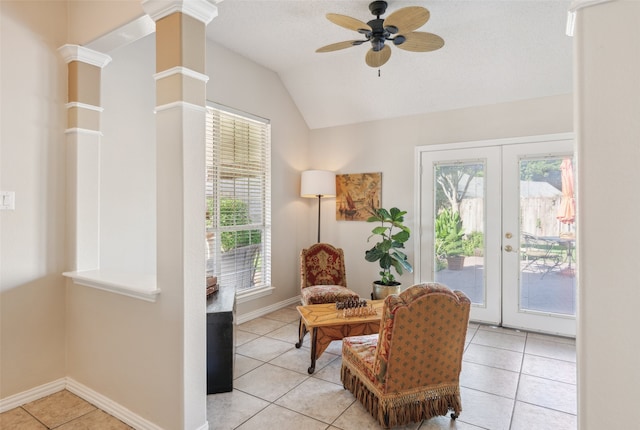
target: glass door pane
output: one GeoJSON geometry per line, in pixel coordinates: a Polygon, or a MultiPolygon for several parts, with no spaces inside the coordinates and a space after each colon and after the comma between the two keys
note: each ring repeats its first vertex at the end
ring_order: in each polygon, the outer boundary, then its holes
{"type": "Polygon", "coordinates": [[[520,292],[519,311],[534,311],[574,316],[576,303],[575,260],[575,199],[573,183],[573,167],[572,156],[537,159],[520,159],[520,230],[521,234],[520,251],[521,255],[520,292]]]}
{"type": "Polygon", "coordinates": [[[455,289],[461,290],[471,299],[472,303],[485,306],[484,222],[485,190],[484,179],[486,167],[484,161],[467,161],[454,163],[447,162],[437,163],[433,171],[433,182],[435,186],[435,197],[434,254],[435,280],[455,289]]]}
{"type": "Polygon", "coordinates": [[[415,266],[417,282],[437,281],[452,289],[462,291],[472,300],[471,320],[494,324],[500,324],[500,260],[501,256],[500,247],[501,216],[500,201],[500,147],[483,147],[451,150],[426,151],[421,154],[420,212],[419,259],[415,266]]]}
{"type": "Polygon", "coordinates": [[[577,285],[575,276],[577,261],[575,238],[576,227],[575,196],[573,184],[573,142],[569,140],[553,141],[511,145],[503,147],[503,325],[507,326],[570,336],[575,336],[575,318],[577,285]]]}

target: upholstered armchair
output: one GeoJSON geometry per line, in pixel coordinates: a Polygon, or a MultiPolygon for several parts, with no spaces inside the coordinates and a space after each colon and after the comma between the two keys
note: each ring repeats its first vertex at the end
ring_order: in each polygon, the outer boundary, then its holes
{"type": "MultiPolygon", "coordinates": [[[[343,250],[326,243],[317,243],[301,251],[300,260],[301,286],[301,299],[302,305],[329,303],[333,303],[350,299],[359,299],[358,294],[347,288],[345,265],[343,250]]],[[[300,319],[299,334],[299,341],[295,346],[299,348],[307,331],[300,319]]]]}
{"type": "Polygon", "coordinates": [[[398,295],[391,295],[385,298],[379,334],[363,336],[347,337],[343,339],[341,379],[345,388],[349,390],[384,428],[416,422],[453,411],[451,417],[455,420],[462,410],[459,385],[459,379],[470,308],[470,301],[461,291],[452,291],[445,286],[437,283],[425,283],[413,286],[398,295]]]}

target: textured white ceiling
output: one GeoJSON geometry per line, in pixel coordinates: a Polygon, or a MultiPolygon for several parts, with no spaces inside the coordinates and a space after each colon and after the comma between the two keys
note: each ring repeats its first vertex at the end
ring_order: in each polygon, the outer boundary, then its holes
{"type": "Polygon", "coordinates": [[[368,9],[369,1],[341,0],[226,0],[218,4],[219,15],[208,25],[207,36],[213,41],[278,73],[282,81],[311,129],[445,110],[568,93],[572,93],[572,39],[565,34],[569,0],[465,0],[391,1],[383,18],[399,8],[416,5],[426,7],[431,13],[431,19],[419,30],[437,34],[445,40],[445,46],[437,51],[425,53],[407,52],[392,46],[391,59],[379,70],[368,67],[364,60],[368,44],[328,53],[314,53],[317,48],[331,43],[362,38],[357,33],[338,26],[327,20],[325,15],[330,12],[348,15],[366,22],[373,18],[368,9]]]}

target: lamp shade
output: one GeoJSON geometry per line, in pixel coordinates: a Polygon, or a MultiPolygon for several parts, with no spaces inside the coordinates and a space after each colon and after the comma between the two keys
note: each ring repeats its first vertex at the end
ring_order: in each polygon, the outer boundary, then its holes
{"type": "Polygon", "coordinates": [[[320,170],[308,170],[302,172],[301,181],[301,197],[311,198],[324,197],[335,197],[336,193],[335,180],[335,173],[330,171],[320,170]]]}

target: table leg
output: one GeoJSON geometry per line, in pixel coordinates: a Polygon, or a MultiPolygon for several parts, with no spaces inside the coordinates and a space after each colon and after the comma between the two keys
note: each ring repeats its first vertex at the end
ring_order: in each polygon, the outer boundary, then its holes
{"type": "Polygon", "coordinates": [[[302,321],[301,317],[299,324],[299,340],[295,345],[296,348],[300,348],[302,346],[304,337],[307,332],[307,331],[306,327],[302,321]]]}
{"type": "Polygon", "coordinates": [[[308,369],[308,373],[310,374],[314,373],[315,369],[316,359],[316,353],[317,345],[316,347],[317,337],[317,328],[313,327],[311,331],[311,364],[309,368],[308,369]]]}

